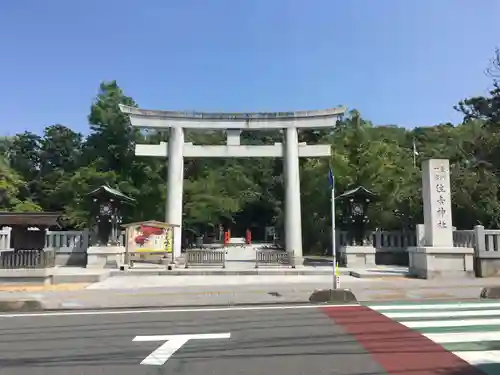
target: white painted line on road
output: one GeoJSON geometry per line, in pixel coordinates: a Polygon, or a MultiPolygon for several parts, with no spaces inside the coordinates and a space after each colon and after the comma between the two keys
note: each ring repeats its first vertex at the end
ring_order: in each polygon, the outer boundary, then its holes
{"type": "Polygon", "coordinates": [[[444,320],[414,321],[399,321],[399,323],[404,325],[409,328],[430,328],[451,327],[474,326],[490,325],[493,326],[500,326],[500,319],[466,319],[462,320],[444,320]]]}
{"type": "Polygon", "coordinates": [[[380,311],[389,310],[425,310],[448,309],[454,309],[452,310],[460,309],[483,308],[500,308],[500,303],[449,303],[445,304],[422,304],[400,305],[383,305],[367,306],[374,310],[380,311]]]}
{"type": "Polygon", "coordinates": [[[149,341],[167,341],[156,349],[140,363],[144,365],[151,365],[160,366],[166,363],[169,358],[189,340],[198,339],[230,339],[230,332],[226,333],[206,334],[192,334],[170,335],[139,336],[136,336],[132,341],[144,342],[149,341]]]}
{"type": "Polygon", "coordinates": [[[498,341],[500,338],[500,334],[497,332],[454,332],[450,333],[444,333],[424,334],[422,335],[433,341],[440,344],[453,343],[466,343],[475,342],[494,341],[498,341]]]}
{"type": "Polygon", "coordinates": [[[290,305],[268,306],[253,306],[239,307],[217,308],[163,309],[127,310],[106,310],[57,312],[33,313],[7,314],[0,314],[0,318],[11,318],[34,317],[80,316],[107,315],[121,315],[144,314],[172,313],[187,312],[220,312],[243,311],[285,310],[300,309],[334,308],[353,307],[360,306],[361,305],[355,304],[344,304],[340,305],[290,305]]]}
{"type": "Polygon", "coordinates": [[[479,365],[490,364],[500,364],[500,350],[493,350],[489,351],[464,351],[452,352],[456,355],[470,364],[475,366],[479,365]]]}
{"type": "Polygon", "coordinates": [[[384,315],[392,319],[415,318],[448,318],[470,316],[500,316],[500,308],[495,310],[481,310],[459,311],[450,311],[428,312],[404,312],[384,313],[384,315]]]}
{"type": "Polygon", "coordinates": [[[142,342],[153,341],[166,341],[175,339],[179,338],[196,339],[211,339],[226,338],[230,338],[230,332],[226,333],[206,334],[191,334],[169,335],[156,335],[140,336],[136,336],[132,341],[142,342]]]}

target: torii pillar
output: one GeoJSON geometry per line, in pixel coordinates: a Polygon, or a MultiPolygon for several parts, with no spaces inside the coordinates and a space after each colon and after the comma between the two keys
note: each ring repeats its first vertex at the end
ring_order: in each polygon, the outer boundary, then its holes
{"type": "Polygon", "coordinates": [[[162,142],[158,145],[136,145],[135,155],[168,158],[168,170],[166,216],[166,222],[180,226],[175,228],[173,249],[175,257],[179,257],[181,253],[183,178],[184,157],[191,158],[203,158],[212,157],[229,158],[280,157],[284,158],[285,189],[285,237],[286,251],[295,257],[295,264],[301,264],[303,255],[302,246],[300,190],[299,157],[325,157],[331,155],[331,145],[309,145],[298,142],[298,129],[303,128],[310,129],[332,127],[345,111],[343,107],[320,111],[307,111],[279,113],[208,113],[146,110],[120,105],[121,111],[129,116],[132,126],[159,130],[170,128],[169,143],[162,142]],[[240,145],[240,133],[245,130],[282,130],[284,134],[284,144],[278,143],[271,145],[240,145]],[[188,128],[201,130],[224,130],[227,135],[226,145],[196,145],[184,142],[184,130],[188,128]]]}

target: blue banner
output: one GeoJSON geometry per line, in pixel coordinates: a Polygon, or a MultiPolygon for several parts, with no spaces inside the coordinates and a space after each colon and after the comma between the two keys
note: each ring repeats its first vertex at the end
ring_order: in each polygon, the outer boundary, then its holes
{"type": "Polygon", "coordinates": [[[331,166],[330,168],[329,166],[328,176],[328,180],[330,188],[332,188],[333,190],[334,184],[334,176],[332,170],[331,166]]]}

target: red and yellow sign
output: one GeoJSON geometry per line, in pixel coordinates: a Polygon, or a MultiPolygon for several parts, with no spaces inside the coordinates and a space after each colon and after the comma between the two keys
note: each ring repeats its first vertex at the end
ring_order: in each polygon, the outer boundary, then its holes
{"type": "Polygon", "coordinates": [[[142,223],[138,223],[127,225],[127,242],[128,252],[133,253],[172,253],[173,235],[173,227],[159,222],[144,222],[142,223]]]}

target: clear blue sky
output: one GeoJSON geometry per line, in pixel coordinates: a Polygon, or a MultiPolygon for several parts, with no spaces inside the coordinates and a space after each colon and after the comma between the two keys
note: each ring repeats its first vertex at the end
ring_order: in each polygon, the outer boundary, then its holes
{"type": "Polygon", "coordinates": [[[116,79],[123,89],[144,108],[216,111],[280,111],[327,108],[341,104],[361,110],[363,116],[379,124],[396,124],[411,127],[449,121],[458,122],[462,118],[452,108],[462,97],[486,93],[491,81],[483,74],[496,46],[500,45],[500,1],[496,0],[342,0],[153,0],[141,1],[119,0],[2,0],[0,7],[0,135],[27,130],[41,132],[45,126],[60,122],[86,134],[89,107],[101,81],[116,79]]]}

